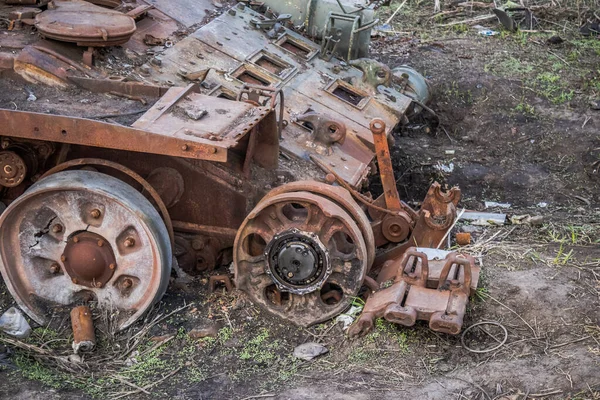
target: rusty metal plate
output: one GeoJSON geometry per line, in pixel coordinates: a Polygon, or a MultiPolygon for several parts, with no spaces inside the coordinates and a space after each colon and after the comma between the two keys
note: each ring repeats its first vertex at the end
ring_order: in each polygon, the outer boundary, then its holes
{"type": "Polygon", "coordinates": [[[37,16],[35,24],[40,33],[47,38],[74,43],[83,46],[112,46],[126,43],[137,29],[134,19],[120,12],[98,6],[82,0],[53,0],[53,7],[37,16]]]}

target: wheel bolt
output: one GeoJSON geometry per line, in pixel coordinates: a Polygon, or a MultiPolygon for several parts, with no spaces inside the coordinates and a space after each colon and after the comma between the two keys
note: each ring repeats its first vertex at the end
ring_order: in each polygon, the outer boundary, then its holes
{"type": "Polygon", "coordinates": [[[116,269],[116,264],[112,263],[109,265],[109,269],[112,270],[116,269]]]}
{"type": "Polygon", "coordinates": [[[97,243],[98,247],[102,247],[104,245],[104,241],[102,240],[98,240],[98,241],[97,243]]]}
{"type": "Polygon", "coordinates": [[[60,272],[60,267],[57,263],[53,263],[50,267],[50,271],[52,274],[56,274],[60,272]]]}
{"type": "Polygon", "coordinates": [[[124,243],[125,247],[129,248],[134,246],[135,244],[135,239],[131,237],[129,237],[125,239],[124,243]]]}
{"type": "Polygon", "coordinates": [[[123,288],[127,289],[132,287],[133,283],[131,279],[128,278],[124,280],[122,285],[123,287],[123,288]]]}
{"type": "Polygon", "coordinates": [[[52,231],[55,233],[59,233],[63,231],[63,229],[62,225],[58,224],[56,224],[52,227],[52,231]]]}
{"type": "Polygon", "coordinates": [[[100,218],[101,214],[101,211],[98,209],[93,209],[91,212],[91,216],[95,219],[96,219],[100,218]]]}

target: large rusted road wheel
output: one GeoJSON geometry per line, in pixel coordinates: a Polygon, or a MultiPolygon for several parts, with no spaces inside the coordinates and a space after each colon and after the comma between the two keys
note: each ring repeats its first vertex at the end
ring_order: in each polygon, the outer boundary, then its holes
{"type": "Polygon", "coordinates": [[[113,177],[101,173],[88,171],[64,171],[40,180],[7,208],[0,218],[0,270],[9,290],[19,305],[32,319],[41,324],[46,323],[55,309],[66,309],[85,301],[96,301],[99,307],[116,311],[118,329],[127,328],[159,300],[166,290],[171,270],[172,252],[168,232],[159,214],[147,199],[132,187],[113,177]]]}
{"type": "Polygon", "coordinates": [[[362,286],[367,270],[369,256],[362,232],[349,213],[336,203],[322,196],[312,193],[302,191],[266,196],[248,216],[239,230],[234,246],[235,278],[237,287],[246,292],[255,303],[273,314],[302,326],[307,326],[327,320],[343,312],[350,304],[362,286]]]}

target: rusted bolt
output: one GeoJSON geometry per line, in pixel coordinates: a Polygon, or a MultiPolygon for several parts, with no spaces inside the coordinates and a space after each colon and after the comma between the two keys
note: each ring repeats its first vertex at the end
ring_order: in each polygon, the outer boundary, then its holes
{"type": "Polygon", "coordinates": [[[104,245],[104,241],[102,240],[98,240],[98,241],[97,243],[98,247],[102,247],[104,245]]]}
{"type": "Polygon", "coordinates": [[[102,288],[103,286],[103,282],[99,281],[97,282],[96,282],[95,286],[98,288],[102,288]]]}
{"type": "Polygon", "coordinates": [[[326,175],[325,180],[327,183],[332,184],[336,181],[336,177],[332,174],[330,173],[326,175]]]}
{"type": "Polygon", "coordinates": [[[63,231],[63,229],[62,225],[58,224],[56,224],[52,227],[52,231],[55,233],[59,233],[63,231]]]}
{"type": "Polygon", "coordinates": [[[76,278],[72,278],[72,283],[74,284],[78,284],[78,279],[76,278]]]}
{"type": "Polygon", "coordinates": [[[112,263],[109,265],[109,269],[112,270],[116,269],[116,264],[112,263]]]}
{"type": "Polygon", "coordinates": [[[90,214],[91,214],[92,218],[97,219],[101,217],[101,211],[98,209],[93,209],[90,214]]]}
{"type": "Polygon", "coordinates": [[[187,145],[186,146],[185,144],[181,146],[181,150],[183,151],[187,151],[189,149],[187,145]]]}
{"type": "Polygon", "coordinates": [[[132,237],[127,237],[124,242],[125,247],[129,248],[134,246],[135,244],[135,239],[132,237]]]}
{"type": "Polygon", "coordinates": [[[124,278],[123,285],[122,283],[123,288],[127,289],[132,287],[133,285],[133,283],[131,279],[127,278],[125,280],[124,278]]]}
{"type": "Polygon", "coordinates": [[[60,267],[57,263],[53,263],[50,267],[50,271],[52,274],[56,274],[60,272],[60,267]]]}
{"type": "Polygon", "coordinates": [[[211,147],[209,150],[209,151],[211,154],[215,154],[217,153],[217,149],[215,147],[211,147]]]}
{"type": "Polygon", "coordinates": [[[60,258],[62,262],[64,262],[68,259],[67,258],[64,254],[60,256],[62,257],[60,258]]]}
{"type": "Polygon", "coordinates": [[[205,248],[205,244],[203,240],[199,239],[194,239],[192,242],[192,248],[197,251],[202,250],[205,248]]]}
{"type": "Polygon", "coordinates": [[[4,171],[6,173],[4,174],[11,175],[13,171],[13,167],[9,165],[5,165],[4,167],[4,171]]]}

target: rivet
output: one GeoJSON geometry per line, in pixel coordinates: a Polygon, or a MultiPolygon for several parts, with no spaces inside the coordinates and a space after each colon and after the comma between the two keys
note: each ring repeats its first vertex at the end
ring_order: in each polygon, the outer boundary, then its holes
{"type": "Polygon", "coordinates": [[[184,144],[184,145],[181,146],[181,150],[183,151],[187,151],[188,150],[188,146],[184,144]]]}
{"type": "Polygon", "coordinates": [[[79,238],[78,237],[74,237],[73,240],[74,243],[78,243],[79,242],[79,238]]]}
{"type": "Polygon", "coordinates": [[[109,269],[114,270],[116,268],[116,264],[112,263],[109,265],[109,269]]]}
{"type": "Polygon", "coordinates": [[[95,209],[91,211],[91,216],[95,219],[96,219],[100,218],[101,214],[101,211],[99,209],[95,209]]]}
{"type": "Polygon", "coordinates": [[[55,224],[52,229],[53,232],[55,233],[59,233],[63,231],[63,229],[62,225],[58,224],[55,224]]]}
{"type": "Polygon", "coordinates": [[[131,288],[133,284],[132,280],[130,279],[125,279],[123,282],[123,287],[127,289],[127,288],[131,288]]]}

